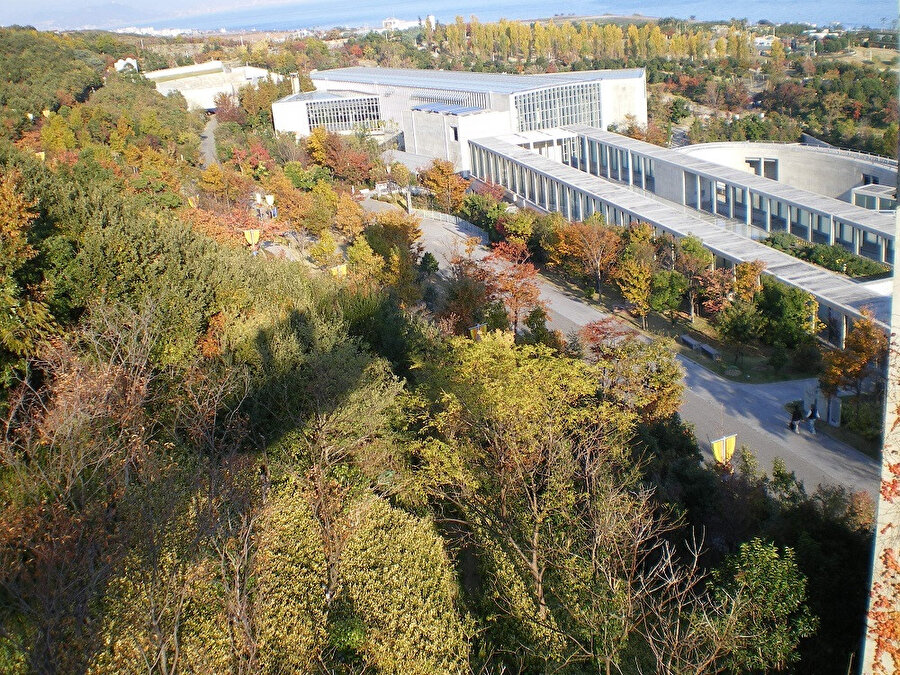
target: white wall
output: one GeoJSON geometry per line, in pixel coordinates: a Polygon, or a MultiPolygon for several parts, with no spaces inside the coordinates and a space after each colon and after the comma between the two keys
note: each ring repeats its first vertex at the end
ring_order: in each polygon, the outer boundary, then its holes
{"type": "Polygon", "coordinates": [[[505,134],[513,131],[509,113],[500,111],[488,111],[476,114],[459,116],[421,111],[406,111],[403,121],[405,148],[406,152],[448,160],[452,162],[457,171],[471,170],[471,159],[468,141],[475,138],[505,134]],[[458,141],[454,140],[453,127],[457,129],[458,141]]]}
{"type": "Polygon", "coordinates": [[[602,127],[605,131],[610,125],[626,123],[626,116],[633,116],[638,125],[645,126],[648,120],[647,109],[646,73],[639,78],[617,79],[605,79],[601,81],[601,115],[602,127]]]}
{"type": "Polygon", "coordinates": [[[307,136],[311,133],[306,106],[306,101],[280,101],[273,103],[272,107],[274,128],[276,132],[289,132],[294,133],[300,136],[307,136]]]}
{"type": "Polygon", "coordinates": [[[852,189],[864,183],[863,174],[878,176],[879,184],[894,185],[897,180],[896,168],[858,153],[846,152],[836,152],[798,144],[783,144],[736,142],[703,144],[683,147],[679,151],[699,158],[752,173],[745,160],[751,158],[775,159],[778,163],[778,181],[796,188],[850,202],[852,189]]]}

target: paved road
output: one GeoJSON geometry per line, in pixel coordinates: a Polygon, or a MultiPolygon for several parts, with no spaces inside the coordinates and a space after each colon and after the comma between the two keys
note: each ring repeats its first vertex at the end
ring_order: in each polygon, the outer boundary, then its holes
{"type": "MultiPolygon", "coordinates": [[[[844,444],[822,435],[796,434],[787,428],[788,415],[784,409],[784,403],[802,398],[805,391],[816,385],[814,379],[754,385],[730,381],[683,357],[678,357],[685,369],[685,392],[681,412],[684,419],[694,424],[697,437],[706,456],[711,458],[710,441],[727,433],[736,433],[738,445],[745,444],[755,453],[762,470],[770,472],[773,460],[780,456],[812,492],[818,484],[842,484],[854,490],[864,490],[875,496],[881,468],[876,461],[844,444]]],[[[552,328],[568,333],[606,315],[588,304],[576,295],[546,280],[540,282],[541,296],[549,308],[549,317],[552,328]]],[[[440,267],[445,269],[454,250],[462,250],[464,239],[472,234],[458,226],[423,218],[423,245],[437,257],[440,267]]],[[[393,206],[368,200],[362,205],[370,210],[386,210],[393,206]]],[[[480,258],[487,254],[487,249],[480,249],[474,254],[480,258]]]]}
{"type": "Polygon", "coordinates": [[[212,164],[218,164],[220,163],[217,157],[214,136],[217,125],[217,119],[214,113],[209,117],[206,125],[200,137],[201,139],[200,150],[203,168],[206,168],[212,164]]]}

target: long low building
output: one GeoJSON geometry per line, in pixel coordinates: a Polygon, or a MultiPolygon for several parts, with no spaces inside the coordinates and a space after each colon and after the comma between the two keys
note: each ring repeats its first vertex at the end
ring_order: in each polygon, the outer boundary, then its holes
{"type": "Polygon", "coordinates": [[[635,187],[626,187],[552,159],[579,141],[579,136],[570,130],[563,130],[558,133],[546,133],[540,138],[517,135],[506,138],[482,138],[471,142],[473,173],[480,180],[500,184],[516,197],[519,203],[548,211],[559,211],[569,220],[578,221],[600,212],[608,222],[623,225],[638,221],[651,223],[657,230],[679,237],[696,236],[723,263],[733,264],[758,260],[767,264],[765,273],[787,284],[813,294],[819,304],[819,315],[828,328],[824,337],[835,344],[842,345],[849,321],[861,317],[863,308],[871,309],[882,328],[887,329],[890,306],[890,290],[882,283],[859,283],[801,260],[758,242],[727,226],[725,220],[653,196],[635,187]]]}
{"type": "MultiPolygon", "coordinates": [[[[842,245],[851,251],[881,262],[894,262],[894,214],[867,209],[846,201],[800,188],[773,178],[778,176],[777,159],[767,160],[764,147],[756,155],[756,169],[765,173],[766,161],[774,163],[772,177],[710,161],[695,153],[668,149],[585,125],[571,125],[563,128],[576,136],[564,161],[588,173],[636,186],[670,201],[712,214],[740,220],[768,232],[786,230],[811,242],[842,245]]],[[[865,176],[860,169],[857,181],[862,186],[865,176]]],[[[807,148],[812,158],[817,158],[815,149],[807,148]]],[[[811,165],[809,174],[814,177],[815,171],[811,165]]],[[[878,172],[888,174],[877,164],[878,172]]],[[[819,166],[826,162],[818,158],[819,166]]]]}

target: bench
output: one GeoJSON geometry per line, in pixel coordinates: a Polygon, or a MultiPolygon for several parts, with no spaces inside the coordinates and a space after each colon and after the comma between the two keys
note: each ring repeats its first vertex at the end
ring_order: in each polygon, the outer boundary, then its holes
{"type": "Polygon", "coordinates": [[[714,361],[719,361],[720,357],[720,353],[714,348],[709,345],[705,344],[700,344],[700,351],[714,361]]]}
{"type": "Polygon", "coordinates": [[[701,343],[687,334],[680,335],[680,341],[687,346],[692,350],[699,350],[701,346],[701,343]]]}

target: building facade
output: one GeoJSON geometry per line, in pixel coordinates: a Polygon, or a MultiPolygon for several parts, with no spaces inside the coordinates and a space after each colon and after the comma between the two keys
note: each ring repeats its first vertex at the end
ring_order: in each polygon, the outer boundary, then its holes
{"type": "MultiPolygon", "coordinates": [[[[584,124],[603,128],[632,121],[640,125],[647,123],[646,79],[644,69],[605,70],[533,75],[522,75],[386,68],[353,67],[310,73],[318,94],[326,93],[336,96],[372,96],[378,99],[382,121],[395,125],[402,132],[406,150],[452,161],[460,172],[470,170],[468,139],[491,134],[537,131],[569,124],[584,124]]],[[[288,97],[277,102],[281,121],[275,129],[303,135],[316,126],[309,119],[305,100],[288,97]]]]}

